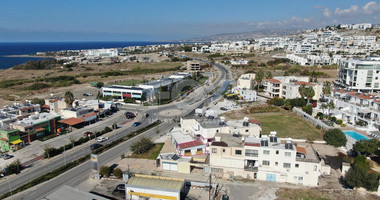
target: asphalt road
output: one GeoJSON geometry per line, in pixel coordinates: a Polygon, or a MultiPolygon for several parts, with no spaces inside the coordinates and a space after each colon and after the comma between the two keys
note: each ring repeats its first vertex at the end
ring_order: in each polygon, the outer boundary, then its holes
{"type": "MultiPolygon", "coordinates": [[[[125,136],[129,133],[134,131],[138,128],[145,127],[153,121],[151,118],[170,119],[174,116],[157,116],[156,114],[164,110],[173,109],[181,109],[181,114],[177,116],[185,116],[192,112],[196,108],[203,104],[204,101],[208,100],[212,97],[206,98],[206,95],[201,95],[202,91],[210,91],[219,85],[225,84],[229,79],[229,71],[220,65],[216,64],[215,65],[222,73],[214,83],[208,85],[202,86],[201,93],[192,93],[181,102],[176,102],[171,104],[154,107],[149,107],[149,109],[144,112],[151,114],[149,118],[144,118],[139,122],[143,123],[138,127],[131,127],[125,126],[110,133],[109,140],[105,144],[113,141],[125,136]]],[[[64,155],[57,156],[45,162],[38,163],[29,169],[23,170],[23,172],[13,178],[9,182],[11,188],[15,188],[55,169],[67,163],[91,152],[89,146],[95,142],[95,140],[67,151],[64,155]]],[[[38,199],[55,190],[64,185],[75,186],[87,179],[90,166],[89,161],[88,161],[49,181],[41,184],[26,191],[15,195],[13,199],[38,199]]],[[[148,131],[109,150],[100,155],[100,165],[105,164],[120,156],[120,153],[123,152],[140,137],[144,136],[151,137],[155,135],[155,129],[148,131]]],[[[2,194],[9,191],[8,182],[4,181],[0,185],[0,194],[2,194]]],[[[170,122],[161,125],[163,130],[168,130],[174,126],[174,123],[170,122]]],[[[138,107],[129,109],[135,109],[141,111],[138,107]]]]}

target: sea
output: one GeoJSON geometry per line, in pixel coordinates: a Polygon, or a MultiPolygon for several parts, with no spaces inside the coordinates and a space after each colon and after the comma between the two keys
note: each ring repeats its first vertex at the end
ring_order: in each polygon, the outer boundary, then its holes
{"type": "Polygon", "coordinates": [[[25,57],[6,57],[12,55],[27,55],[32,54],[38,52],[57,51],[64,50],[78,50],[91,49],[114,48],[121,48],[131,46],[142,46],[158,44],[167,44],[171,42],[152,42],[136,41],[131,42],[22,42],[8,43],[6,42],[0,43],[0,70],[10,68],[16,65],[22,64],[28,61],[35,60],[41,60],[47,58],[25,57]]]}

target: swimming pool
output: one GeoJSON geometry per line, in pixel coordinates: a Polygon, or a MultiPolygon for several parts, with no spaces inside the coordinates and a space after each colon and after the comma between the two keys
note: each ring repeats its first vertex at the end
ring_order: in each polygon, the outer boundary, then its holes
{"type": "Polygon", "coordinates": [[[368,140],[371,139],[367,137],[362,135],[363,134],[360,134],[354,131],[343,131],[343,133],[358,141],[361,140],[368,140]]]}

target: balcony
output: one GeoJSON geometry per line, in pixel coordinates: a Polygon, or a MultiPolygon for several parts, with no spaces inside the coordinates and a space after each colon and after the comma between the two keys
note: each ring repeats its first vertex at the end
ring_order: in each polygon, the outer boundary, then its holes
{"type": "Polygon", "coordinates": [[[257,167],[253,166],[244,166],[244,169],[245,171],[258,172],[258,167],[256,166],[257,167]]]}

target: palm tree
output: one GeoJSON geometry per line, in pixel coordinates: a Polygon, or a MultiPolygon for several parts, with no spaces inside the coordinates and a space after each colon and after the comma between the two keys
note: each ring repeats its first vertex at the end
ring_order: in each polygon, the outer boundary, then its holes
{"type": "Polygon", "coordinates": [[[321,108],[323,112],[323,117],[325,115],[324,110],[327,109],[328,109],[328,104],[324,103],[322,103],[320,107],[321,108]]]}
{"type": "Polygon", "coordinates": [[[72,107],[72,103],[74,102],[74,96],[72,92],[71,91],[67,91],[64,96],[64,100],[67,105],[67,107],[72,107]]]}
{"type": "Polygon", "coordinates": [[[323,98],[325,95],[329,95],[331,92],[331,82],[327,81],[326,80],[323,84],[323,90],[322,88],[323,91],[323,96],[324,94],[323,98]]]}
{"type": "Polygon", "coordinates": [[[313,97],[314,97],[315,93],[314,89],[312,87],[308,87],[306,88],[305,89],[305,95],[308,101],[308,104],[310,102],[313,97]]]}
{"type": "Polygon", "coordinates": [[[303,100],[306,95],[305,94],[306,88],[305,84],[303,84],[299,87],[299,91],[298,89],[300,96],[301,94],[301,97],[303,100]]]}
{"type": "Polygon", "coordinates": [[[261,69],[256,75],[255,79],[257,83],[257,92],[259,92],[259,86],[262,81],[264,77],[264,73],[261,69]]]}
{"type": "Polygon", "coordinates": [[[335,108],[335,105],[333,101],[331,101],[327,104],[328,108],[329,115],[330,117],[330,110],[335,108]]]}

